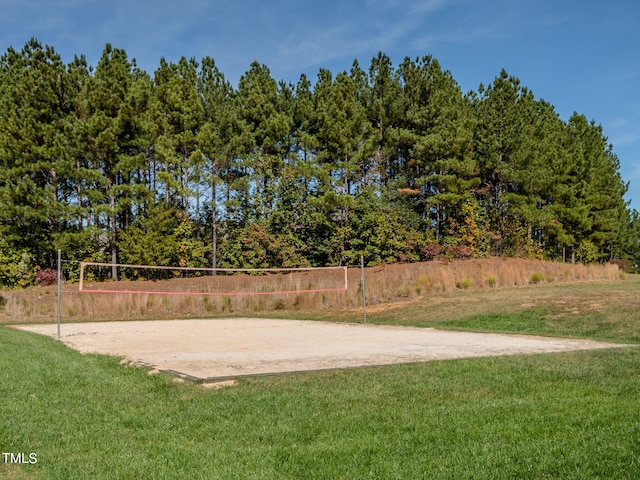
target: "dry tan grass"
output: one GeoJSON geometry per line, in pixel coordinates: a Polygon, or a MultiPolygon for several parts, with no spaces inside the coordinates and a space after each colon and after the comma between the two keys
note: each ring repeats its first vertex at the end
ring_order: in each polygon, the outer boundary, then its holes
{"type": "MultiPolygon", "coordinates": [[[[349,287],[347,292],[302,293],[281,295],[193,296],[116,293],[79,293],[76,285],[63,285],[61,300],[62,321],[80,321],[187,318],[237,314],[254,316],[298,311],[302,312],[352,309],[361,305],[362,297],[360,268],[348,269],[349,287]]],[[[532,260],[492,258],[480,260],[462,260],[446,263],[437,261],[412,264],[398,264],[366,269],[367,303],[371,309],[398,301],[417,298],[435,293],[468,290],[472,291],[535,284],[561,283],[592,280],[618,280],[622,275],[617,265],[575,265],[532,260]]],[[[0,291],[0,323],[33,323],[54,321],[56,317],[56,285],[17,291],[0,291]]],[[[221,276],[217,281],[222,283],[216,286],[227,290],[256,291],[265,282],[278,283],[277,276],[240,278],[221,276]]],[[[202,283],[210,280],[202,278],[185,280],[177,279],[170,285],[162,284],[162,289],[188,290],[198,292],[211,290],[202,283]]],[[[295,284],[306,287],[309,281],[309,275],[301,274],[301,278],[295,284]]],[[[122,288],[132,288],[123,284],[122,288]]]]}

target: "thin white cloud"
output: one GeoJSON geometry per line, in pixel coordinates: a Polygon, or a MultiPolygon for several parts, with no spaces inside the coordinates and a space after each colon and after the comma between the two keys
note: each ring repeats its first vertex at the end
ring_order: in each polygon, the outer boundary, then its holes
{"type": "Polygon", "coordinates": [[[416,37],[411,43],[413,49],[421,49],[439,48],[451,45],[463,45],[499,39],[505,39],[509,37],[509,34],[502,26],[500,22],[495,24],[487,24],[475,26],[463,26],[453,29],[449,29],[435,33],[430,33],[423,36],[416,37]]]}
{"type": "MultiPolygon", "coordinates": [[[[636,143],[640,149],[640,125],[634,123],[630,123],[627,117],[618,117],[607,121],[604,125],[605,131],[609,142],[614,146],[614,150],[620,147],[627,147],[636,143]]],[[[640,111],[635,114],[640,115],[640,111]]]]}
{"type": "Polygon", "coordinates": [[[280,42],[274,42],[272,52],[262,52],[283,70],[291,71],[323,66],[338,61],[344,61],[342,69],[348,69],[355,58],[364,63],[370,59],[361,57],[373,55],[379,51],[387,52],[402,49],[411,43],[410,39],[426,26],[431,26],[431,16],[455,2],[441,0],[411,1],[366,0],[351,4],[336,12],[325,12],[323,16],[304,19],[289,29],[280,42]]]}

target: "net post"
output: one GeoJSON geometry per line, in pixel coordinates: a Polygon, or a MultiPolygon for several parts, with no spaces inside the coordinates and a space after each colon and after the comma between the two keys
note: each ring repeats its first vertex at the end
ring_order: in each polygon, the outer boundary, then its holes
{"type": "Polygon", "coordinates": [[[367,323],[366,302],[366,289],[365,278],[364,259],[362,254],[361,256],[361,281],[362,291],[363,313],[363,323],[365,324],[367,323]]]}
{"type": "Polygon", "coordinates": [[[81,262],[80,263],[79,282],[78,290],[81,291],[83,290],[83,282],[84,272],[85,262],[83,261],[81,262]]]}
{"type": "Polygon", "coordinates": [[[346,265],[344,268],[344,282],[345,280],[344,286],[344,290],[345,292],[348,291],[348,268],[346,265]]]}
{"type": "Polygon", "coordinates": [[[61,249],[58,249],[57,256],[57,339],[60,340],[61,336],[60,332],[61,312],[61,280],[62,276],[61,267],[62,262],[61,261],[61,249]]]}

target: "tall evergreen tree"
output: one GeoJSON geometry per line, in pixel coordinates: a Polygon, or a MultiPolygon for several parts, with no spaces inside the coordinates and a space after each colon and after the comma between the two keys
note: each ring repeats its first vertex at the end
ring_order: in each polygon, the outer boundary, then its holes
{"type": "Polygon", "coordinates": [[[321,70],[314,92],[316,111],[317,139],[320,146],[318,153],[318,160],[323,171],[321,175],[322,186],[315,204],[326,230],[333,231],[331,251],[336,252],[332,263],[344,262],[343,253],[352,234],[348,220],[354,203],[353,196],[359,188],[363,187],[365,165],[370,156],[366,146],[371,129],[364,106],[359,99],[360,89],[357,75],[350,75],[345,72],[339,73],[333,81],[330,71],[321,70]]]}
{"type": "Polygon", "coordinates": [[[563,148],[563,139],[564,125],[550,104],[543,101],[535,101],[531,98],[525,103],[524,114],[528,120],[521,134],[522,139],[518,155],[521,156],[520,167],[514,174],[519,186],[517,190],[507,193],[503,198],[511,204],[512,224],[518,222],[521,228],[522,243],[530,255],[540,256],[537,252],[544,248],[552,250],[553,239],[566,234],[557,218],[554,206],[556,202],[554,193],[562,173],[562,165],[566,163],[565,158],[566,153],[563,148]]]}
{"type": "Polygon", "coordinates": [[[9,245],[27,249],[40,263],[48,266],[53,263],[55,249],[54,243],[69,218],[65,203],[64,188],[72,167],[67,138],[73,106],[66,68],[52,46],[42,46],[36,39],[31,39],[20,52],[10,48],[0,59],[0,166],[0,233],[8,240],[9,245]]]}
{"type": "Polygon", "coordinates": [[[199,180],[204,159],[198,148],[197,135],[204,122],[204,109],[197,87],[197,73],[198,65],[195,59],[188,60],[183,56],[177,64],[169,63],[163,58],[160,62],[160,66],[154,74],[154,85],[151,112],[155,124],[156,136],[154,153],[156,182],[162,185],[162,190],[158,189],[166,202],[181,210],[187,218],[192,214],[190,202],[194,193],[193,184],[199,180]]]}
{"type": "Polygon", "coordinates": [[[575,199],[585,205],[580,210],[581,216],[577,217],[573,214],[577,224],[575,230],[576,244],[583,242],[591,242],[603,258],[610,258],[618,239],[617,233],[620,222],[624,222],[626,207],[623,197],[627,189],[619,173],[619,162],[603,134],[601,126],[587,120],[583,115],[573,114],[568,123],[568,127],[570,142],[568,148],[568,157],[574,169],[575,199]]]}
{"type": "MultiPolygon", "coordinates": [[[[363,165],[369,152],[364,148],[371,128],[367,118],[364,106],[358,99],[357,83],[345,72],[338,74],[333,82],[327,85],[319,84],[320,90],[316,100],[316,106],[318,118],[318,130],[317,137],[323,149],[319,152],[319,159],[326,169],[332,181],[333,189],[342,194],[351,195],[363,182],[363,165]]],[[[323,79],[321,73],[321,81],[331,81],[331,75],[323,79]]]]}
{"type": "Polygon", "coordinates": [[[204,123],[197,136],[199,148],[203,154],[208,164],[208,176],[205,181],[211,186],[211,202],[209,207],[211,216],[212,267],[216,268],[218,264],[218,235],[220,221],[226,222],[228,218],[227,212],[230,205],[231,191],[235,169],[234,165],[245,150],[245,146],[251,141],[247,130],[241,122],[233,88],[218,68],[212,58],[207,57],[202,60],[202,66],[199,72],[197,86],[204,112],[204,123]],[[224,214],[221,219],[219,196],[222,195],[222,210],[224,214]]]}
{"type": "Polygon", "coordinates": [[[408,104],[406,126],[411,144],[410,152],[411,162],[416,168],[411,184],[420,189],[421,204],[426,208],[427,219],[434,230],[436,240],[442,240],[445,235],[456,235],[451,230],[455,225],[464,222],[461,205],[473,196],[473,190],[480,184],[473,156],[473,134],[475,121],[471,105],[449,72],[443,71],[437,61],[430,56],[415,62],[405,59],[402,70],[408,104]]]}
{"type": "Polygon", "coordinates": [[[58,238],[58,245],[65,253],[68,259],[82,260],[89,257],[96,251],[100,232],[93,220],[92,210],[100,199],[100,192],[93,188],[102,174],[98,171],[90,169],[86,161],[86,128],[83,105],[86,92],[91,73],[85,57],[75,57],[73,62],[68,66],[68,72],[71,98],[73,103],[67,136],[68,144],[68,152],[73,164],[69,177],[63,188],[70,219],[58,238]]]}
{"type": "Polygon", "coordinates": [[[516,253],[522,241],[522,226],[513,208],[513,195],[520,193],[522,187],[519,175],[526,167],[526,160],[522,153],[523,134],[530,122],[527,109],[532,101],[532,93],[520,85],[520,80],[510,75],[503,69],[499,76],[486,88],[481,85],[479,91],[480,96],[476,100],[476,108],[478,119],[478,126],[476,130],[475,147],[484,190],[484,198],[487,205],[491,222],[496,238],[494,254],[516,253]]]}
{"type": "Polygon", "coordinates": [[[287,86],[277,84],[267,67],[254,62],[249,70],[240,79],[238,89],[238,99],[241,117],[249,129],[252,140],[250,151],[246,152],[246,159],[249,163],[253,179],[253,188],[254,192],[252,203],[253,216],[256,221],[266,221],[275,205],[278,183],[284,162],[289,152],[289,143],[287,139],[292,129],[293,121],[291,111],[287,111],[282,97],[287,94],[287,86]]]}
{"type": "Polygon", "coordinates": [[[374,175],[381,190],[385,189],[398,175],[399,167],[403,160],[402,151],[399,146],[402,136],[401,130],[406,110],[404,92],[402,88],[400,74],[394,68],[388,56],[380,52],[372,60],[369,72],[369,81],[370,87],[366,102],[369,120],[372,126],[373,153],[375,166],[374,175]]]}
{"type": "MultiPolygon", "coordinates": [[[[79,109],[81,117],[81,144],[84,149],[85,156],[80,165],[91,174],[85,176],[86,188],[93,191],[89,200],[96,227],[108,231],[108,244],[106,248],[113,264],[118,263],[118,231],[131,223],[134,212],[139,214],[145,200],[150,197],[149,188],[146,178],[147,160],[146,153],[150,146],[149,127],[144,120],[147,110],[149,81],[147,76],[139,71],[130,63],[124,50],[114,48],[108,44],[105,48],[94,75],[88,80],[79,109]]],[[[117,271],[114,266],[112,276],[117,278],[117,271]]]]}

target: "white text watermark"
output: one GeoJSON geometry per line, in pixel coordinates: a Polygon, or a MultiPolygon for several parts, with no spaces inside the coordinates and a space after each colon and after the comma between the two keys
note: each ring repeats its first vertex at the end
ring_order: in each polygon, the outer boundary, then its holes
{"type": "Polygon", "coordinates": [[[38,461],[37,454],[32,452],[33,453],[28,453],[20,452],[16,453],[12,452],[2,452],[0,454],[1,462],[7,464],[36,464],[38,461]]]}

